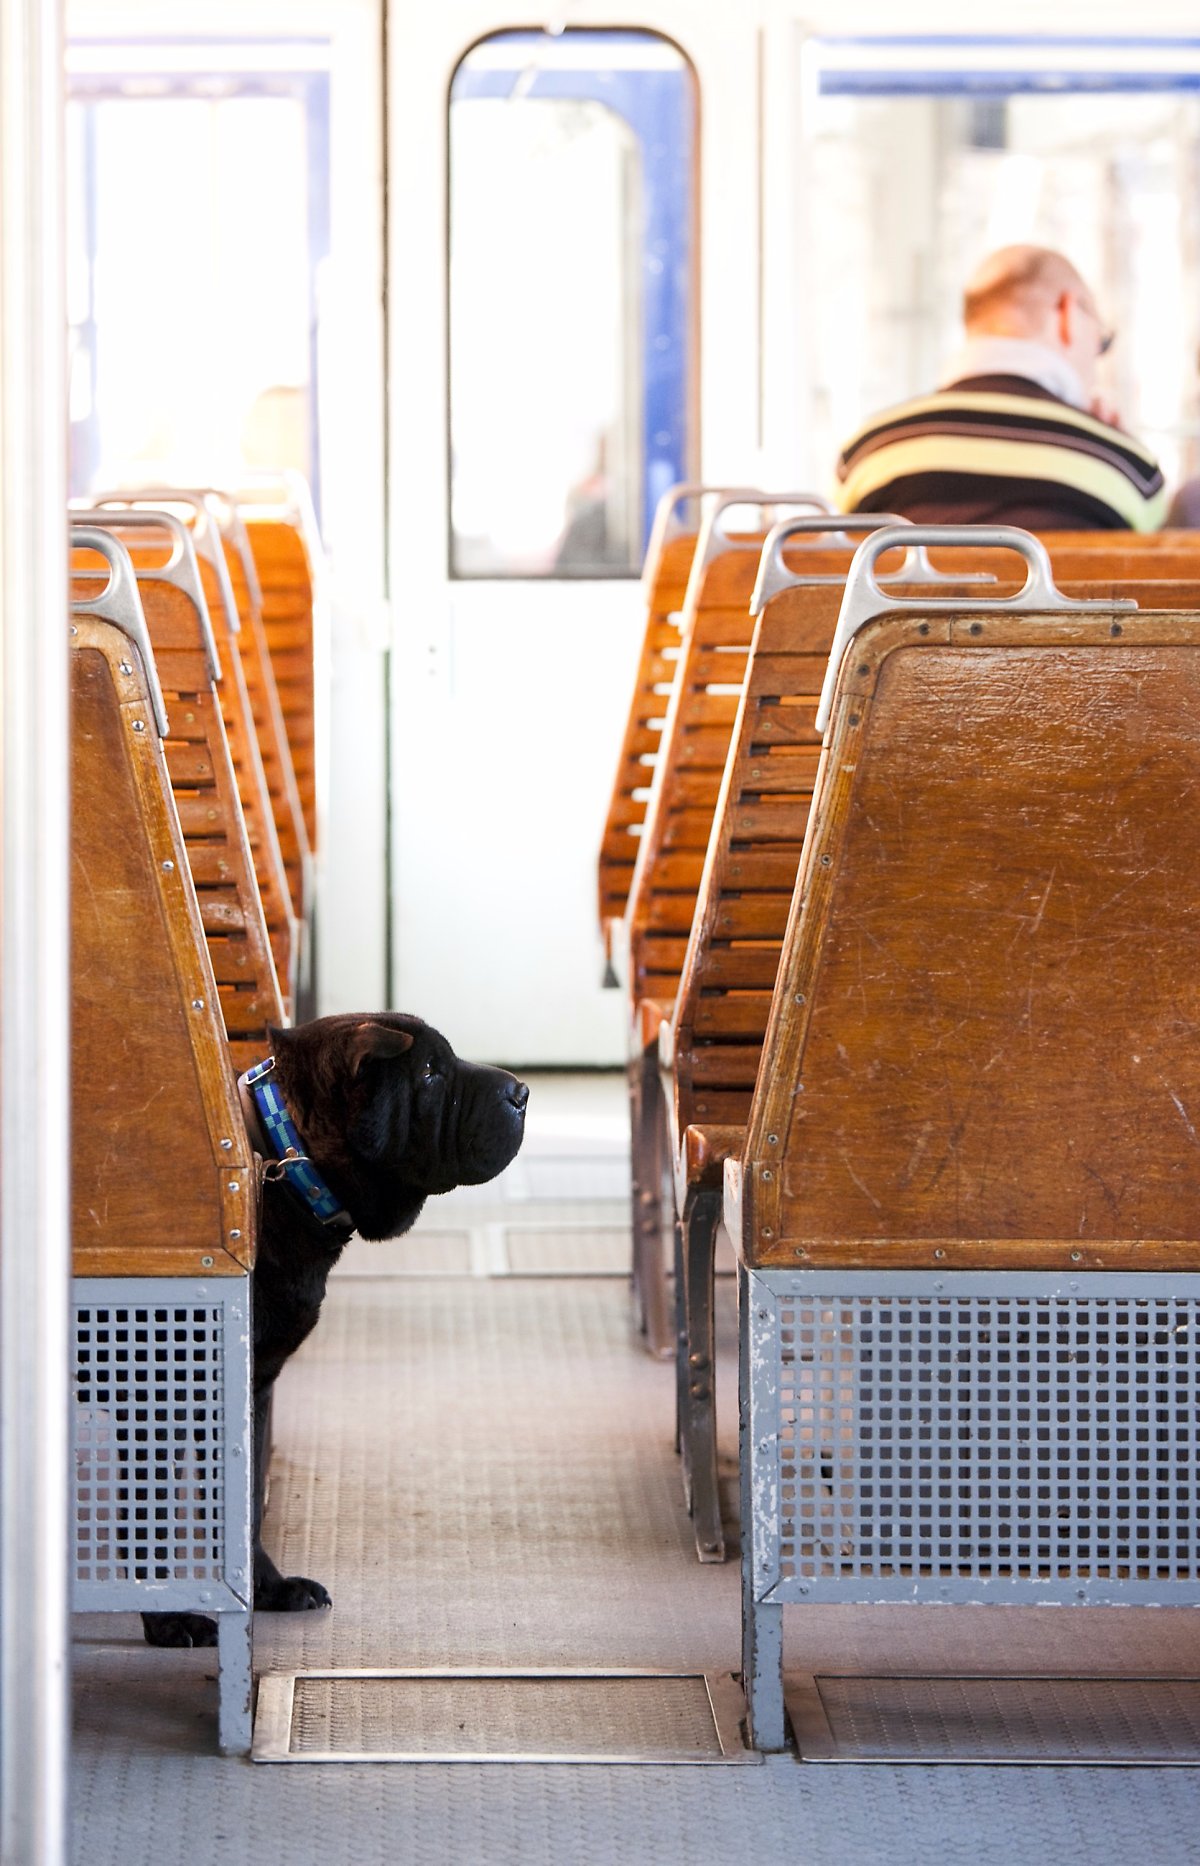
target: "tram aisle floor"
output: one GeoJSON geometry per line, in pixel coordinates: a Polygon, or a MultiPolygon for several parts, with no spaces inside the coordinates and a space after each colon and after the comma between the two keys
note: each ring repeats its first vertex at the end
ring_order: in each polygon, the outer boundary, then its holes
{"type": "MultiPolygon", "coordinates": [[[[284,1570],[319,1576],[334,1595],[333,1613],[257,1618],[255,1670],[429,1666],[738,1668],[739,1618],[737,1551],[723,1568],[696,1563],[672,1445],[673,1371],[646,1356],[630,1329],[623,1082],[619,1074],[535,1077],[527,1147],[503,1181],[435,1201],[407,1244],[351,1247],[316,1332],[280,1380],[266,1542],[284,1570]]],[[[215,1755],[215,1654],[149,1650],[133,1616],[80,1616],[75,1629],[74,1866],[216,1866],[216,1862],[448,1866],[643,1866],[724,1857],[801,1866],[913,1861],[1192,1861],[1200,1850],[1200,1779],[1192,1768],[802,1765],[776,1759],[754,1768],[400,1763],[256,1765],[215,1755]]],[[[1185,1612],[811,1608],[788,1613],[789,1666],[857,1674],[1048,1673],[1142,1677],[1200,1675],[1200,1616],[1185,1612]]],[[[720,1291],[722,1440],[727,1521],[735,1517],[736,1365],[732,1278],[720,1291]]]]}

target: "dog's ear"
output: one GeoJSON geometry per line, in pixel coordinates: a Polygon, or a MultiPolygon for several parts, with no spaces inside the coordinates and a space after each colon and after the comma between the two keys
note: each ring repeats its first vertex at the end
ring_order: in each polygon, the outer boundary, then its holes
{"type": "Polygon", "coordinates": [[[352,1073],[358,1075],[367,1061],[398,1057],[410,1049],[414,1042],[413,1034],[392,1026],[374,1022],[365,1022],[356,1026],[349,1039],[348,1052],[352,1073]]]}
{"type": "Polygon", "coordinates": [[[293,1028],[277,1027],[268,1024],[266,1028],[272,1053],[277,1053],[295,1040],[296,1033],[293,1028]]]}

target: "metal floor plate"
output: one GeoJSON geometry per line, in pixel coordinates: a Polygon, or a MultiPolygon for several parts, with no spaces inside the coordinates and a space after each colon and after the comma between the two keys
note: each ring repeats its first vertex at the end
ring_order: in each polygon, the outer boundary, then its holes
{"type": "Polygon", "coordinates": [[[667,1674],[638,1670],[586,1671],[437,1668],[429,1670],[325,1670],[268,1675],[260,1682],[253,1753],[256,1762],[482,1762],[672,1764],[757,1763],[762,1759],[744,1746],[745,1700],[731,1674],[667,1674]]]}
{"type": "Polygon", "coordinates": [[[801,1759],[806,1762],[853,1763],[1054,1764],[1145,1766],[1200,1766],[1200,1678],[967,1677],[789,1676],[786,1682],[787,1706],[801,1759]]]}

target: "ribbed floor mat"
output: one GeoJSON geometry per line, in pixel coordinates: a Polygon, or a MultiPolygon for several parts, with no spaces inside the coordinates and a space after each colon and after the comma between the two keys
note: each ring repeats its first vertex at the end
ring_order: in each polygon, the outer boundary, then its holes
{"type": "Polygon", "coordinates": [[[761,1758],[744,1747],[741,1724],[746,1710],[740,1688],[730,1675],[474,1670],[320,1671],[268,1675],[260,1684],[253,1753],[255,1761],[450,1762],[756,1763],[761,1758]]]}
{"type": "Polygon", "coordinates": [[[807,1762],[1122,1764],[1126,1765],[1200,1765],[1200,1679],[1035,1678],[792,1676],[787,1680],[787,1703],[800,1754],[807,1762]]]}

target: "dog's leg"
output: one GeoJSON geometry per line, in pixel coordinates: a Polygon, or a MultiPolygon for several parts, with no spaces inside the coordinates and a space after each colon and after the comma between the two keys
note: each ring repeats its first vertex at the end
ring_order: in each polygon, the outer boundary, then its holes
{"type": "Polygon", "coordinates": [[[254,1580],[254,1606],[257,1610],[291,1612],[312,1610],[332,1606],[331,1596],[320,1582],[301,1576],[284,1577],[262,1546],[261,1534],[266,1475],[266,1440],[272,1384],[254,1394],[253,1576],[254,1580]]]}
{"type": "Polygon", "coordinates": [[[176,1648],[201,1647],[216,1647],[218,1643],[218,1629],[216,1620],[201,1614],[185,1612],[162,1612],[141,1614],[145,1641],[153,1646],[176,1648]]]}

